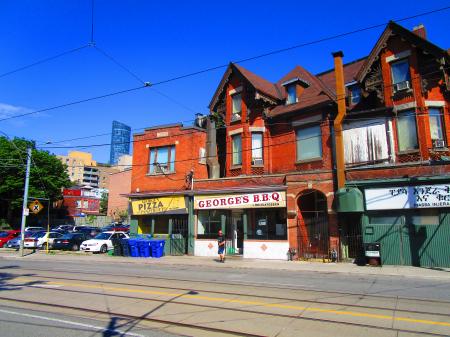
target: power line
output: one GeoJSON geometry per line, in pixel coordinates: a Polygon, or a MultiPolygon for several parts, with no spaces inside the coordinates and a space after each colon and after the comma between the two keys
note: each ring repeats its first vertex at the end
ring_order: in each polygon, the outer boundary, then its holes
{"type": "MultiPolygon", "coordinates": [[[[132,88],[99,96],[89,98],[60,105],[40,110],[30,112],[1,119],[0,122],[11,119],[56,109],[86,102],[105,98],[125,93],[146,87],[159,85],[194,76],[229,66],[226,64],[212,67],[171,78],[136,88],[132,88]]],[[[338,34],[304,43],[268,52],[236,61],[233,63],[241,63],[261,58],[299,48],[315,44],[346,36],[381,27],[387,24],[383,23],[343,33],[338,34]]],[[[429,15],[450,9],[450,6],[446,6],[441,8],[398,19],[394,21],[400,22],[423,16],[429,15]]],[[[81,48],[83,48],[92,45],[89,44],[81,48]]]]}
{"type": "Polygon", "coordinates": [[[91,46],[90,44],[86,44],[86,45],[69,50],[53,56],[42,59],[27,65],[18,68],[4,73],[0,74],[0,78],[19,72],[30,68],[50,61],[61,57],[81,50],[83,49],[91,46]]]}

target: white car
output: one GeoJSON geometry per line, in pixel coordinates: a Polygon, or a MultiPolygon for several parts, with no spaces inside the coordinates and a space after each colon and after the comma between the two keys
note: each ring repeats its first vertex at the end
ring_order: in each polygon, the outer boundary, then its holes
{"type": "Polygon", "coordinates": [[[54,239],[61,237],[63,234],[56,232],[36,232],[36,233],[24,239],[24,247],[27,248],[41,248],[46,249],[47,241],[50,249],[51,245],[52,246],[54,239]]]}
{"type": "Polygon", "coordinates": [[[81,251],[85,251],[105,253],[109,250],[113,249],[113,245],[112,240],[117,239],[130,238],[126,233],[122,232],[107,231],[99,234],[92,239],[88,240],[82,242],[80,248],[81,251]]]}

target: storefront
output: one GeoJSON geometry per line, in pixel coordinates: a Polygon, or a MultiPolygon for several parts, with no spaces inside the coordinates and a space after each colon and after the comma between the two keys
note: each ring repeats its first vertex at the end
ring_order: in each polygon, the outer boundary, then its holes
{"type": "Polygon", "coordinates": [[[177,234],[177,237],[181,237],[185,239],[185,253],[187,253],[187,243],[189,231],[188,220],[188,197],[183,195],[176,195],[172,196],[165,196],[134,200],[131,201],[132,218],[138,221],[138,234],[150,234],[164,237],[165,236],[169,237],[173,234],[177,234]]]}
{"type": "Polygon", "coordinates": [[[227,238],[226,255],[241,255],[245,258],[276,259],[285,259],[289,247],[287,233],[286,191],[278,191],[226,194],[194,195],[195,225],[195,256],[217,256],[217,234],[220,228],[227,238]]]}
{"type": "Polygon", "coordinates": [[[421,182],[417,184],[399,184],[395,186],[362,186],[364,198],[364,212],[361,217],[361,224],[362,236],[364,243],[380,242],[381,246],[382,264],[423,266],[430,267],[450,267],[450,183],[435,183],[427,184],[421,182]]]}

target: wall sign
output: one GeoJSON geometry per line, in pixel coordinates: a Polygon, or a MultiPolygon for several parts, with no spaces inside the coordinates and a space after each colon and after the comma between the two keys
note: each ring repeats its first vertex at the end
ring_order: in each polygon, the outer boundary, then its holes
{"type": "Polygon", "coordinates": [[[269,192],[246,194],[218,195],[198,196],[194,196],[194,209],[226,209],[259,208],[263,208],[286,207],[286,195],[284,191],[279,192],[269,192]]]}
{"type": "Polygon", "coordinates": [[[133,201],[131,203],[132,207],[133,215],[146,215],[150,214],[163,213],[175,211],[186,211],[186,204],[184,196],[172,196],[168,197],[153,198],[133,201]]]}
{"type": "Polygon", "coordinates": [[[399,187],[372,189],[365,189],[365,194],[366,210],[373,210],[396,209],[434,208],[450,207],[450,184],[446,185],[423,185],[399,187]]]}

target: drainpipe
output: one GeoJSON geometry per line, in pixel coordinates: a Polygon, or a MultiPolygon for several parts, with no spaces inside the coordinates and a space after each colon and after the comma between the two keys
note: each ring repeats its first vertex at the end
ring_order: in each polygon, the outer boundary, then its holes
{"type": "Polygon", "coordinates": [[[336,84],[336,93],[338,109],[338,113],[334,121],[335,140],[336,152],[336,157],[337,179],[338,189],[345,187],[345,171],[344,154],[343,131],[342,123],[346,115],[345,85],[344,79],[343,66],[343,51],[333,52],[334,61],[336,84]]]}

